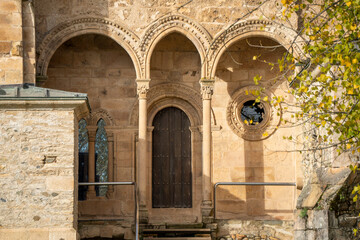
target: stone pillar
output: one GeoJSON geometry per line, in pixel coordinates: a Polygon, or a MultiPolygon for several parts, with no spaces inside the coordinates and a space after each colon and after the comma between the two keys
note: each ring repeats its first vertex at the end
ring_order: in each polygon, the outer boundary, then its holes
{"type": "Polygon", "coordinates": [[[148,177],[147,170],[148,170],[147,163],[147,94],[149,87],[149,80],[137,80],[137,91],[139,99],[139,118],[138,151],[137,174],[137,181],[139,190],[140,210],[140,222],[146,223],[148,218],[146,203],[147,183],[147,175],[148,177]]]}
{"type": "MultiPolygon", "coordinates": [[[[91,182],[95,182],[95,144],[96,132],[96,128],[88,127],[89,143],[89,155],[88,170],[88,174],[89,178],[88,181],[91,182]]],[[[95,186],[89,186],[87,194],[87,199],[95,198],[96,197],[95,186]]]]}
{"type": "MultiPolygon", "coordinates": [[[[108,137],[108,182],[114,182],[114,142],[114,135],[112,132],[108,132],[107,139],[108,137]]],[[[108,186],[107,196],[108,198],[112,198],[113,196],[114,188],[111,184],[110,186],[108,186]]]]}
{"type": "Polygon", "coordinates": [[[33,0],[23,0],[22,4],[23,28],[23,61],[24,83],[35,84],[36,80],[35,79],[36,68],[35,70],[36,62],[36,55],[35,48],[36,50],[35,41],[36,43],[35,36],[35,13],[33,4],[34,4],[33,0]]]}
{"type": "Polygon", "coordinates": [[[203,128],[202,151],[202,210],[203,222],[207,223],[211,222],[211,219],[207,219],[210,217],[212,206],[212,195],[211,172],[211,100],[213,93],[214,84],[214,80],[210,80],[206,79],[200,81],[201,86],[201,90],[203,105],[203,128]]]}

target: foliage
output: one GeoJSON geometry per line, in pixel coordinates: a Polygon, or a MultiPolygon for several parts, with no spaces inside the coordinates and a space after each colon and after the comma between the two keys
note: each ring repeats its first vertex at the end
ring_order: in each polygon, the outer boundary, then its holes
{"type": "MultiPolygon", "coordinates": [[[[360,0],[323,0],[319,1],[311,0],[281,0],[284,6],[283,15],[285,19],[289,19],[293,14],[297,14],[300,19],[297,38],[303,41],[303,54],[297,56],[289,47],[290,52],[283,59],[279,61],[280,71],[285,73],[287,69],[294,70],[295,75],[288,77],[292,93],[296,99],[297,105],[292,117],[295,122],[306,122],[315,133],[315,144],[311,150],[316,151],[335,147],[339,154],[346,153],[355,157],[360,151],[360,69],[360,0]]],[[[360,193],[360,185],[353,188],[353,201],[357,201],[360,193]]],[[[354,172],[358,170],[357,165],[350,167],[354,172]]]]}
{"type": "Polygon", "coordinates": [[[308,212],[307,214],[308,210],[307,208],[304,208],[300,211],[299,216],[299,217],[303,218],[307,218],[308,216],[308,212]]]}
{"type": "Polygon", "coordinates": [[[324,0],[320,3],[312,0],[295,1],[281,0],[286,7],[282,14],[287,18],[296,12],[302,19],[298,33],[298,38],[304,39],[303,55],[297,56],[288,53],[283,60],[279,60],[280,71],[284,72],[287,69],[293,69],[297,74],[288,78],[292,89],[292,94],[296,97],[298,110],[291,116],[297,121],[305,121],[317,129],[317,144],[316,149],[322,149],[332,147],[336,147],[339,153],[351,151],[352,155],[360,151],[360,126],[359,121],[360,117],[360,77],[359,73],[360,67],[360,47],[359,43],[360,33],[359,27],[360,15],[360,0],[344,0],[340,1],[324,0]]]}

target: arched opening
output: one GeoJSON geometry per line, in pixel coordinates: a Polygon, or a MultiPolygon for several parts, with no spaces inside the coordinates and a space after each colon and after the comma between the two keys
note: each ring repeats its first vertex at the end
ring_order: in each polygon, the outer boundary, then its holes
{"type": "Polygon", "coordinates": [[[158,42],[152,54],[150,64],[150,70],[151,86],[163,83],[180,83],[194,88],[195,89],[199,89],[199,81],[201,77],[201,62],[199,53],[194,45],[187,37],[182,34],[177,32],[173,32],[166,36],[158,42]]]}
{"type": "MultiPolygon", "coordinates": [[[[217,118],[219,125],[224,126],[221,134],[213,133],[212,138],[214,148],[217,153],[213,160],[213,176],[214,182],[295,182],[295,165],[293,156],[285,152],[293,147],[282,138],[287,134],[286,129],[278,128],[277,111],[271,106],[271,100],[274,95],[287,97],[287,85],[279,71],[278,60],[282,59],[286,50],[281,44],[267,37],[260,36],[239,38],[226,48],[216,66],[215,89],[212,102],[216,116],[226,116],[217,118]],[[257,81],[253,80],[257,76],[257,81]],[[223,136],[228,136],[225,140],[223,136]]],[[[284,187],[223,186],[218,189],[217,202],[217,216],[221,219],[241,219],[245,220],[274,219],[292,219],[293,215],[294,191],[284,187]],[[281,206],[277,203],[281,202],[281,206]]],[[[283,116],[282,112],[278,113],[283,116]]]]}
{"type": "Polygon", "coordinates": [[[131,107],[136,101],[136,74],[133,63],[128,53],[116,42],[110,38],[102,35],[94,34],[87,34],[72,38],[61,45],[53,55],[48,68],[48,78],[42,87],[44,87],[67,91],[87,93],[92,110],[105,109],[114,119],[116,125],[126,125],[131,107]]]}
{"type": "MultiPolygon", "coordinates": [[[[100,119],[97,124],[97,127],[95,141],[95,181],[98,182],[107,182],[108,180],[108,143],[107,134],[105,128],[105,121],[102,119],[100,119]]],[[[99,196],[106,196],[107,190],[108,190],[108,186],[97,186],[96,189],[96,195],[99,196]]]]}
{"type": "MultiPolygon", "coordinates": [[[[88,182],[88,178],[89,148],[89,143],[88,132],[86,128],[87,124],[86,120],[82,119],[79,122],[78,144],[79,160],[79,161],[78,182],[88,182]]],[[[81,200],[86,200],[86,196],[88,188],[87,186],[79,186],[78,191],[78,200],[83,201],[81,200]]]]}
{"type": "Polygon", "coordinates": [[[155,116],[153,122],[154,129],[152,143],[152,208],[192,208],[192,178],[191,143],[190,120],[184,112],[178,108],[174,107],[168,107],[159,111],[155,116]]]}
{"type": "MultiPolygon", "coordinates": [[[[128,129],[128,119],[133,106],[137,102],[136,87],[136,73],[133,62],[128,52],[113,39],[103,35],[95,34],[86,34],[71,38],[62,44],[53,54],[47,71],[48,78],[42,87],[74,92],[87,93],[92,113],[86,118],[88,139],[88,153],[87,178],[83,182],[104,181],[134,181],[133,169],[134,163],[133,153],[135,148],[134,137],[136,129],[128,129]],[[107,157],[103,156],[107,151],[107,157]]],[[[80,221],[97,217],[108,218],[132,218],[133,202],[124,196],[130,191],[131,186],[108,188],[104,187],[96,188],[90,185],[83,197],[85,201],[78,201],[79,217],[80,221]]],[[[81,125],[81,129],[85,130],[81,125]]]]}

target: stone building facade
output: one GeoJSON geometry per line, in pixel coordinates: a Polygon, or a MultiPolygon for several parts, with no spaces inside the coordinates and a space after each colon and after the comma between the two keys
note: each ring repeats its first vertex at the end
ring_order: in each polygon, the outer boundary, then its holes
{"type": "Polygon", "coordinates": [[[258,236],[262,239],[328,239],[328,226],[308,227],[298,213],[305,208],[315,212],[320,200],[326,203],[333,199],[349,174],[346,157],[321,165],[321,159],[310,159],[295,151],[302,146],[284,139],[291,132],[302,132],[302,126],[290,128],[280,120],[290,118],[288,111],[280,111],[268,102],[274,96],[283,96],[290,105],[295,100],[289,95],[287,83],[267,62],[277,62],[291,45],[294,54],[301,54],[301,44],[296,41],[296,18],[289,23],[281,22],[282,5],[278,1],[220,0],[195,1],[173,0],[1,0],[0,5],[0,139],[3,150],[0,154],[0,239],[72,239],[121,236],[125,239],[134,239],[134,186],[109,186],[103,194],[90,185],[80,201],[78,191],[79,170],[83,170],[79,153],[79,121],[86,121],[87,151],[85,178],[91,182],[99,181],[97,173],[101,150],[97,150],[97,137],[100,120],[104,123],[106,158],[106,181],[111,182],[137,182],[139,201],[140,227],[162,228],[172,224],[200,224],[211,229],[213,239],[228,236],[258,236]],[[288,182],[297,186],[219,186],[216,191],[216,208],[214,208],[214,185],[220,182],[288,182]],[[255,104],[256,93],[263,88],[260,104],[255,104]],[[263,76],[257,86],[253,80],[256,75],[263,76]],[[243,112],[247,107],[254,118],[249,117],[243,112]],[[254,56],[261,56],[262,61],[254,60],[254,56]],[[171,124],[180,122],[178,127],[171,124]]]}

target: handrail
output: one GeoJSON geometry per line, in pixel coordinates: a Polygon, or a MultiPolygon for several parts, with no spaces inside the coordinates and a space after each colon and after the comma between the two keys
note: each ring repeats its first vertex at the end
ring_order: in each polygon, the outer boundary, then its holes
{"type": "Polygon", "coordinates": [[[108,185],[133,185],[134,187],[134,194],[135,208],[134,212],[135,230],[135,239],[138,240],[139,238],[139,211],[138,213],[139,206],[137,190],[137,186],[136,182],[90,182],[79,182],[78,185],[81,186],[89,186],[108,185]]]}
{"type": "Polygon", "coordinates": [[[217,182],[214,186],[213,196],[214,202],[214,221],[216,218],[216,190],[217,186],[222,185],[232,185],[251,186],[296,186],[296,183],[290,182],[217,182]]]}

